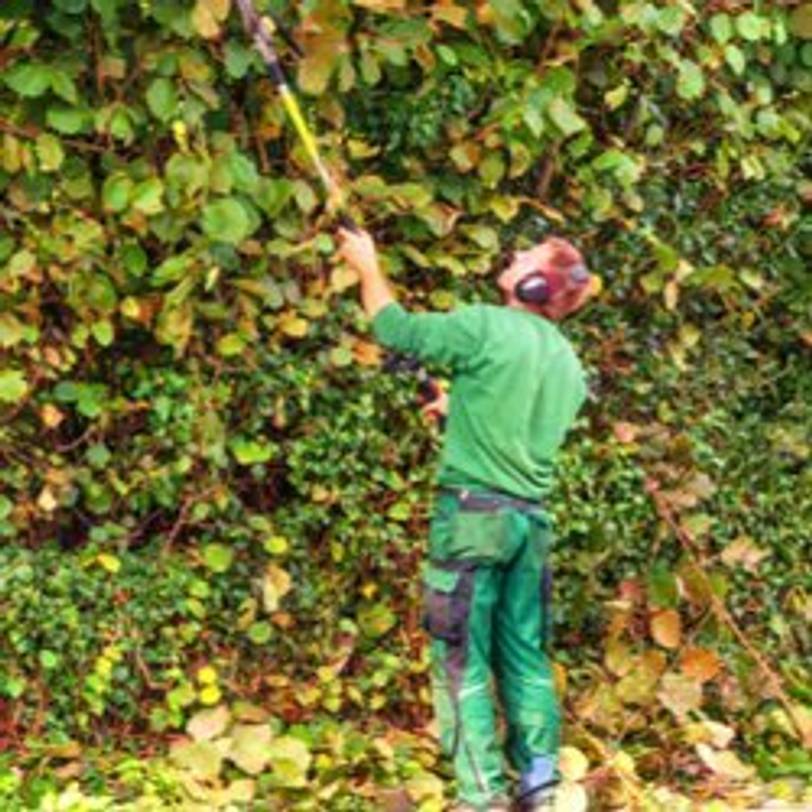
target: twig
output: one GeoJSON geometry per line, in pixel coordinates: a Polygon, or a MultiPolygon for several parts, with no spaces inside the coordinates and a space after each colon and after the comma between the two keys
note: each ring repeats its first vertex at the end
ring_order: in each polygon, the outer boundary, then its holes
{"type": "MultiPolygon", "coordinates": [[[[734,636],[757,665],[765,677],[771,690],[784,707],[800,741],[807,747],[812,747],[812,732],[806,729],[804,723],[783,687],[781,678],[759,651],[755,648],[736,622],[723,602],[713,591],[709,590],[711,607],[719,620],[730,629],[734,636]]],[[[693,536],[678,523],[667,501],[659,489],[659,482],[650,478],[646,484],[646,489],[653,501],[658,515],[670,528],[682,545],[693,564],[701,569],[693,536]]]]}
{"type": "MultiPolygon", "coordinates": [[[[36,139],[43,130],[30,124],[24,126],[16,125],[6,119],[0,118],[0,132],[5,132],[9,134],[31,139],[36,139]]],[[[68,144],[78,150],[82,150],[99,153],[105,153],[109,152],[108,148],[95,144],[74,139],[61,138],[62,143],[68,144]]]]}

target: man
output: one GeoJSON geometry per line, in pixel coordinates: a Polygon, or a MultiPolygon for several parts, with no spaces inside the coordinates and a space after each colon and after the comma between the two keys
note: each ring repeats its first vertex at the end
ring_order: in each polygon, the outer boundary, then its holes
{"type": "Polygon", "coordinates": [[[496,728],[492,676],[507,720],[506,756],[521,778],[516,804],[522,810],[552,809],[557,770],[560,717],[546,645],[550,611],[548,557],[553,538],[550,520],[542,504],[553,482],[553,459],[587,394],[583,370],[569,342],[554,324],[585,304],[596,280],[586,271],[581,255],[569,242],[555,237],[516,255],[497,279],[506,306],[472,305],[446,313],[410,313],[399,305],[380,268],[374,243],[368,232],[341,230],[340,256],[360,275],[361,299],[378,341],[393,350],[450,368],[452,375],[449,415],[437,481],[440,489],[431,527],[424,575],[426,628],[429,634],[434,698],[443,749],[451,757],[457,779],[460,810],[496,812],[511,809],[496,728]]]}

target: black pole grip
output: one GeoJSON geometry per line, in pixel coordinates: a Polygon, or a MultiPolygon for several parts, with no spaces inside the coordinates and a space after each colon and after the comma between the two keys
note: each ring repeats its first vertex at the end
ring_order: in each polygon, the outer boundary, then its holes
{"type": "Polygon", "coordinates": [[[337,222],[340,227],[357,234],[361,232],[361,228],[350,215],[343,213],[337,217],[337,222]]]}

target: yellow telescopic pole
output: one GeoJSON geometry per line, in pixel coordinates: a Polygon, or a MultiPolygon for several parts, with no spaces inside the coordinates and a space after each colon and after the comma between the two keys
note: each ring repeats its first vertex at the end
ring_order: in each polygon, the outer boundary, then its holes
{"type": "MultiPolygon", "coordinates": [[[[334,211],[340,212],[344,209],[346,202],[344,194],[326,167],[321,157],[314,134],[308,126],[297,100],[288,84],[270,37],[270,32],[258,15],[250,0],[237,0],[246,30],[266,63],[272,81],[280,94],[285,109],[301,141],[308,156],[316,169],[326,193],[329,207],[334,211]]],[[[340,219],[343,226],[357,231],[357,227],[348,215],[342,214],[340,219]]]]}

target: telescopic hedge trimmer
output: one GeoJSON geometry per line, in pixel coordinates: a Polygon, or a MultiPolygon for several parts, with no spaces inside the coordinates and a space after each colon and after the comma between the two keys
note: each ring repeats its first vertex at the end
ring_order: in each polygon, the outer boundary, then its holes
{"type": "MultiPolygon", "coordinates": [[[[352,231],[358,231],[359,227],[344,210],[347,201],[344,193],[326,167],[321,157],[315,137],[307,124],[297,100],[288,83],[272,41],[272,32],[277,31],[298,57],[303,55],[301,49],[286,26],[271,12],[268,18],[260,17],[253,5],[252,0],[236,0],[247,32],[266,64],[271,80],[279,93],[284,106],[323,185],[329,207],[338,214],[338,221],[341,226],[352,231]]],[[[417,378],[420,399],[424,404],[439,398],[443,391],[415,359],[391,354],[383,367],[389,373],[408,372],[417,378]]]]}
{"type": "Polygon", "coordinates": [[[302,51],[289,31],[272,12],[267,18],[260,17],[253,5],[252,0],[236,0],[238,5],[246,31],[265,62],[271,80],[279,93],[286,111],[294,126],[307,154],[315,168],[324,188],[327,200],[328,208],[337,213],[340,225],[356,232],[358,227],[349,215],[343,211],[346,205],[346,196],[322,160],[315,137],[305,119],[297,100],[288,83],[272,41],[272,33],[277,30],[298,56],[302,56],[302,51]]]}

